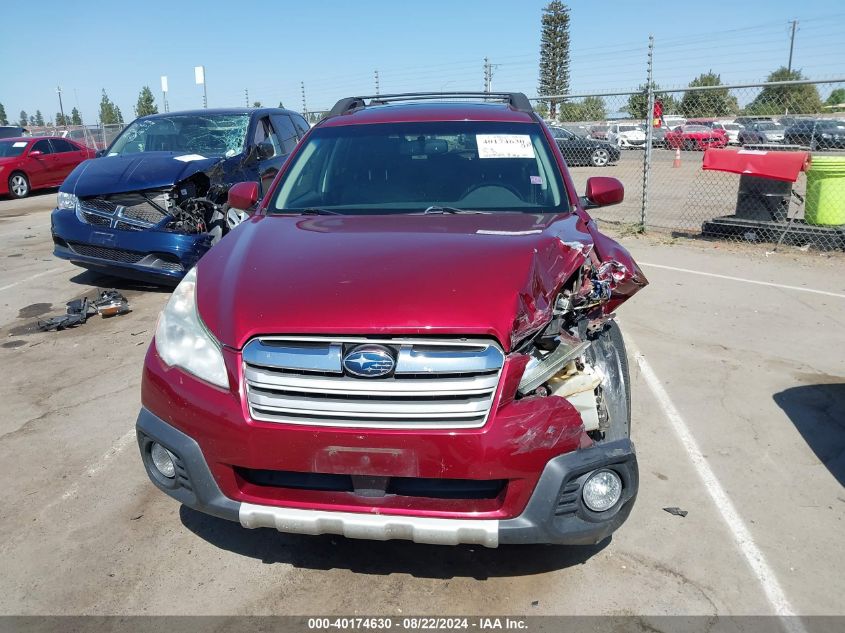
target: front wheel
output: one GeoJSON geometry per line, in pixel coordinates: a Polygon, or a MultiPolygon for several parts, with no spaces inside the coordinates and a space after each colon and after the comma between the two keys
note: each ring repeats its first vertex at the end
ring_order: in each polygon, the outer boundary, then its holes
{"type": "Polygon", "coordinates": [[[604,431],[602,441],[609,442],[630,437],[631,409],[631,395],[629,365],[624,342],[620,328],[614,320],[605,325],[603,330],[592,338],[592,343],[586,353],[588,361],[602,373],[602,381],[596,391],[599,408],[600,421],[604,417],[604,431]]]}
{"type": "Polygon", "coordinates": [[[591,153],[590,161],[593,166],[600,167],[607,166],[610,161],[610,157],[609,153],[606,149],[602,148],[597,148],[591,153]]]}
{"type": "Polygon", "coordinates": [[[30,192],[30,184],[25,174],[17,172],[9,176],[8,185],[10,195],[14,198],[25,198],[30,192]]]}

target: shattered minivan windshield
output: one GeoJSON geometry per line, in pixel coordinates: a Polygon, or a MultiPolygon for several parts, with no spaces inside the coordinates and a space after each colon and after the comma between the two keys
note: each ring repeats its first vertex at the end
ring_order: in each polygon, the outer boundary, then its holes
{"type": "Polygon", "coordinates": [[[561,213],[569,210],[566,191],[556,162],[539,125],[522,123],[456,121],[452,122],[423,122],[317,127],[311,134],[280,182],[268,210],[279,213],[299,213],[364,214],[456,212],[506,212],[561,213]]]}
{"type": "Polygon", "coordinates": [[[231,157],[243,151],[249,120],[249,114],[213,113],[203,114],[177,114],[138,120],[129,125],[120,135],[108,150],[109,156],[155,151],[164,151],[195,154],[205,157],[216,156],[231,157]]]}

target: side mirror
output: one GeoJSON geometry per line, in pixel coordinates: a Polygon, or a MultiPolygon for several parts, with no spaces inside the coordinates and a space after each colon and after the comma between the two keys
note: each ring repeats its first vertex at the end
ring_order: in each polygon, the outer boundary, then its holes
{"type": "Polygon", "coordinates": [[[259,195],[258,182],[241,182],[232,186],[228,192],[228,203],[230,207],[240,210],[249,211],[257,203],[259,195]]]}
{"type": "Polygon", "coordinates": [[[624,198],[624,185],[617,178],[599,176],[592,177],[587,180],[585,197],[588,207],[600,207],[614,205],[622,202],[624,198]]]}
{"type": "Polygon", "coordinates": [[[35,158],[41,157],[43,154],[43,152],[39,150],[32,150],[34,151],[30,151],[29,156],[35,158]]]}
{"type": "Polygon", "coordinates": [[[249,158],[255,161],[261,161],[273,157],[275,153],[275,149],[271,142],[266,140],[252,147],[250,151],[249,158]]]}

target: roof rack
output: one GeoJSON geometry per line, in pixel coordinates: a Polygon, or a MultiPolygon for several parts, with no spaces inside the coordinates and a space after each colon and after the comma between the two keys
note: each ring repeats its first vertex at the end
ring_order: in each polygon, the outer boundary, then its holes
{"type": "Polygon", "coordinates": [[[524,93],[514,92],[419,92],[415,93],[405,93],[348,97],[339,100],[330,111],[328,117],[343,114],[356,109],[367,107],[366,101],[369,101],[369,105],[383,105],[387,103],[404,101],[435,100],[447,98],[473,98],[486,100],[490,99],[506,101],[510,107],[522,112],[530,113],[534,112],[529,100],[524,93]]]}

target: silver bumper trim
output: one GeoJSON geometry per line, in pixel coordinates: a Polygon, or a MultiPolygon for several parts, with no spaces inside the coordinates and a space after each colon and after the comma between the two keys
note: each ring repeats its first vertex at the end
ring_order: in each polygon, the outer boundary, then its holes
{"type": "Polygon", "coordinates": [[[338,512],[298,509],[242,503],[239,512],[240,524],[246,528],[270,527],[282,532],[313,535],[336,534],[351,538],[378,540],[403,539],[418,543],[447,545],[474,544],[492,548],[498,547],[499,521],[488,519],[451,519],[390,515],[338,512]]]}

